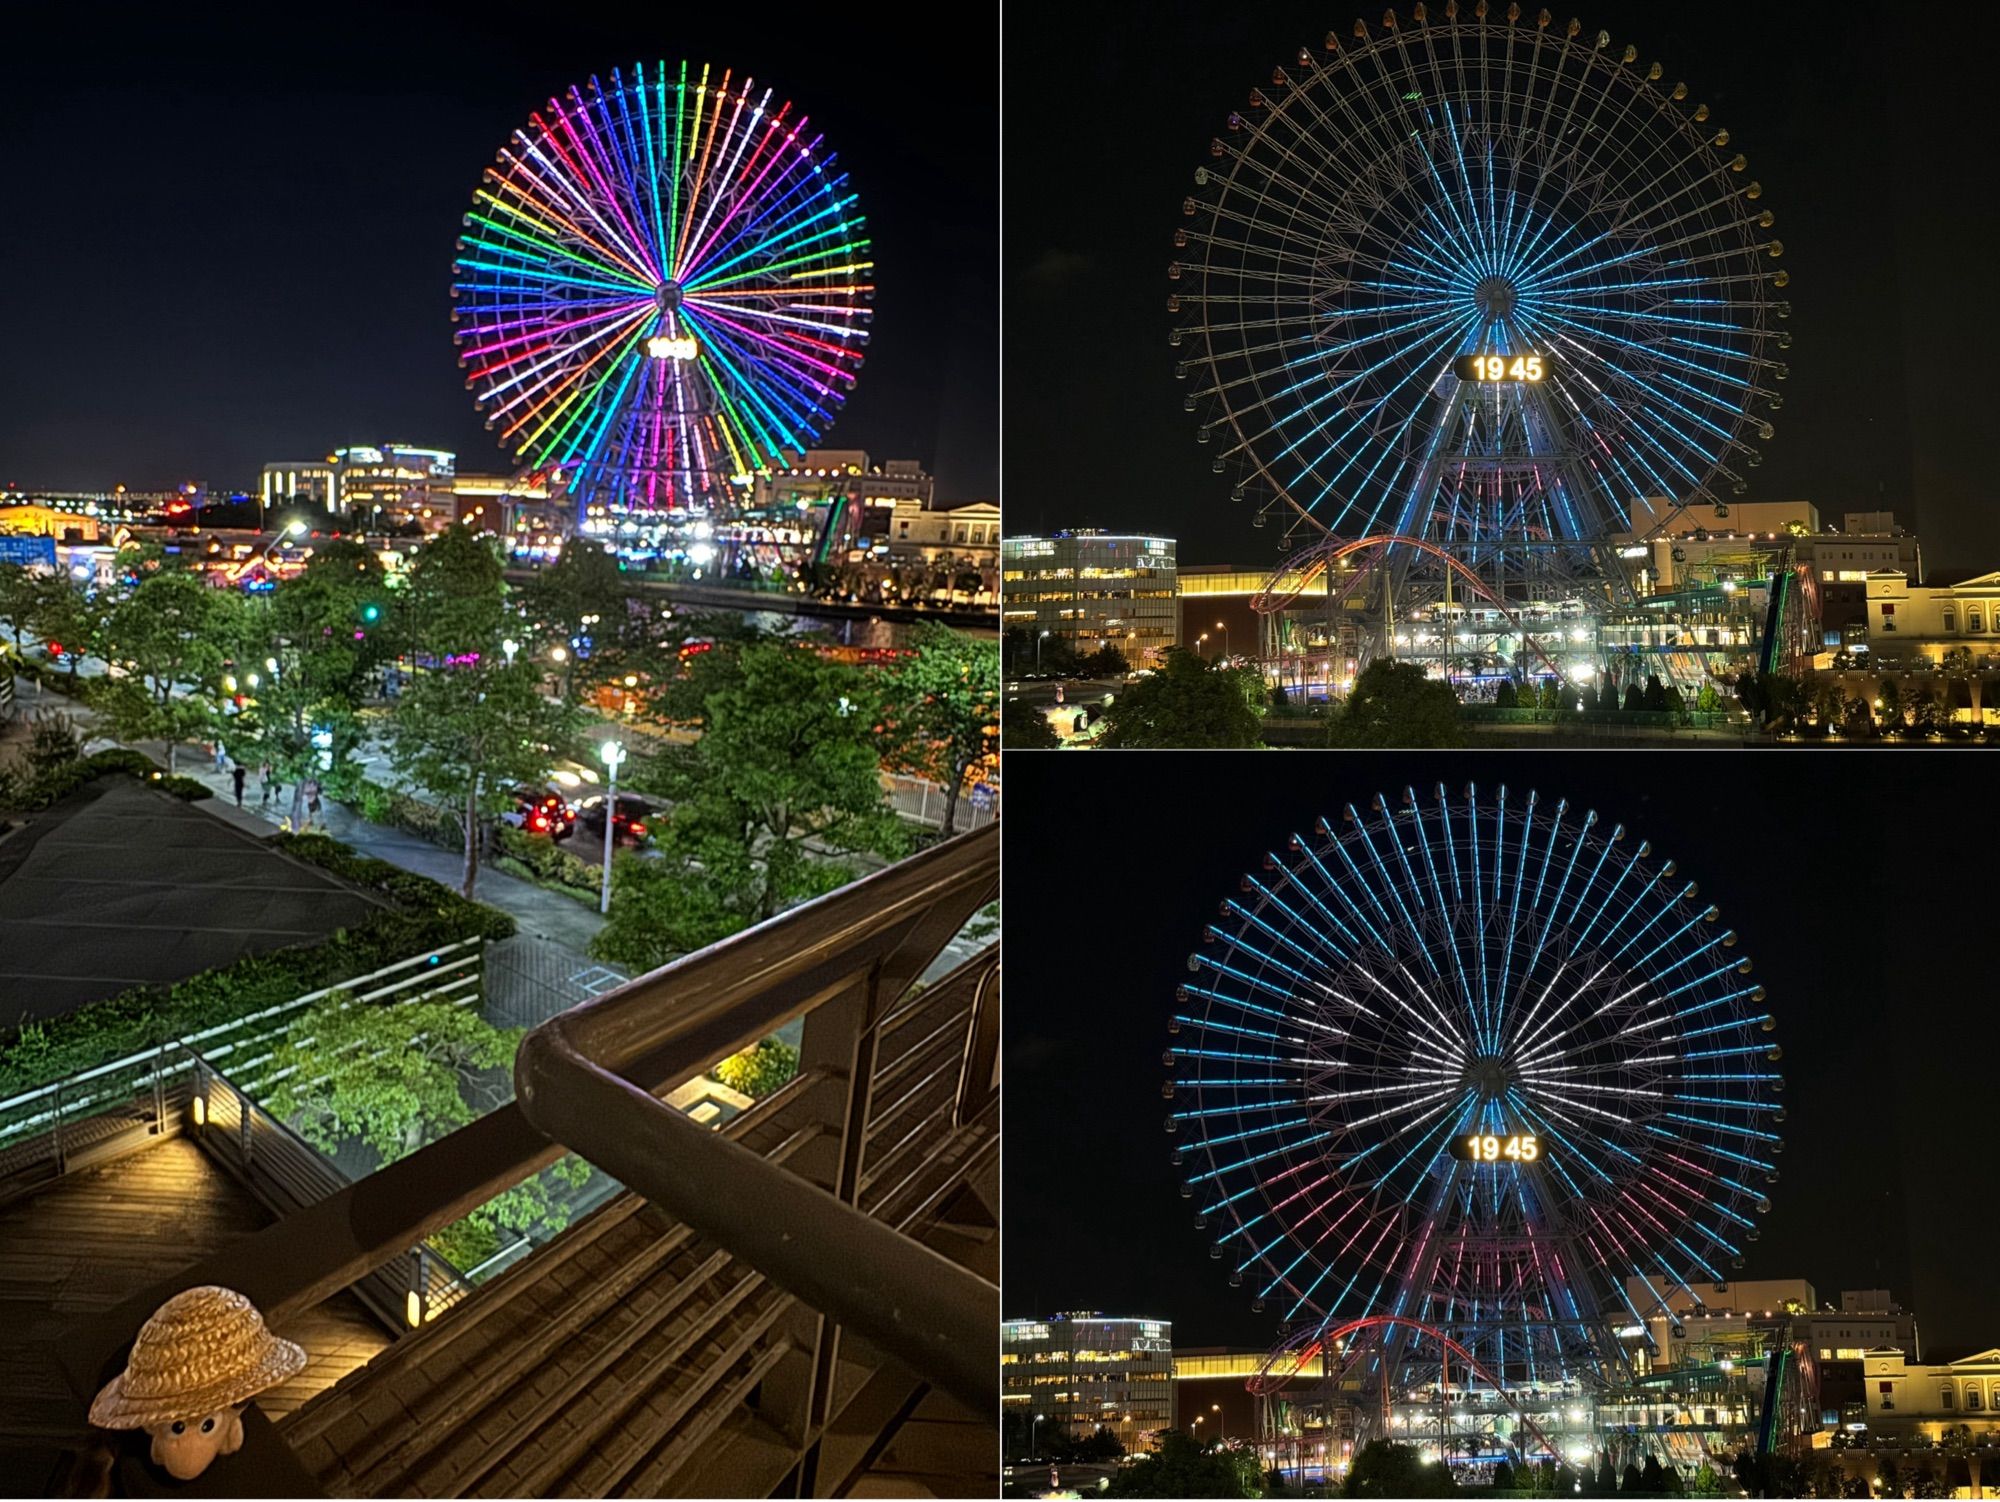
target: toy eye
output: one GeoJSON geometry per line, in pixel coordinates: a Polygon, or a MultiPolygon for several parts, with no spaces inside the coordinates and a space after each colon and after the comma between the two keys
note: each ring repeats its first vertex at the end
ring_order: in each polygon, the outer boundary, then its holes
{"type": "Polygon", "coordinates": [[[215,1421],[212,1416],[203,1420],[202,1425],[202,1433],[211,1433],[215,1426],[215,1421]]]}
{"type": "Polygon", "coordinates": [[[176,1435],[183,1435],[186,1431],[186,1421],[173,1421],[171,1425],[171,1432],[176,1435]]]}

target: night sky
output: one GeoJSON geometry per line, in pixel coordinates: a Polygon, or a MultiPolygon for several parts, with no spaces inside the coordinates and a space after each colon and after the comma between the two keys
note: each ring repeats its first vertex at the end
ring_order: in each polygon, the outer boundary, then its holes
{"type": "MultiPolygon", "coordinates": [[[[1808,498],[1836,525],[1845,509],[1892,509],[1921,532],[1928,569],[1963,573],[2000,567],[2000,519],[1986,486],[1989,366],[2000,319],[1983,289],[2000,216],[1990,184],[1990,84],[1984,47],[1947,27],[1893,23],[1886,12],[1846,12],[1699,0],[1668,6],[1627,1],[1557,9],[1685,79],[1764,185],[1791,275],[1791,379],[1746,500],[1808,498]]],[[[1006,18],[1009,128],[1003,256],[1009,337],[1005,384],[1010,533],[1083,525],[1178,534],[1184,561],[1275,563],[1278,527],[1251,530],[1254,506],[1230,504],[1227,476],[1213,476],[1172,372],[1166,273],[1181,202],[1228,115],[1298,47],[1382,13],[1346,0],[1280,0],[1250,8],[1179,1],[1080,7],[1051,0],[1010,0],[1006,18]]]]}
{"type": "Polygon", "coordinates": [[[1863,753],[1665,753],[1352,754],[1278,757],[1196,753],[1008,756],[1010,815],[1005,865],[1004,1302],[1008,1318],[1079,1309],[1174,1320],[1176,1344],[1265,1346],[1275,1338],[1277,1310],[1253,1316],[1249,1289],[1231,1289],[1179,1192],[1160,1090],[1173,992],[1215,904],[1295,830],[1381,792],[1474,782],[1569,799],[1655,845],[1738,932],[1778,1022],[1788,1117],[1779,1183],[1741,1278],[1804,1277],[1836,1305],[1841,1288],[1888,1287],[1918,1314],[1926,1359],[1946,1359],[2000,1343],[2000,1284],[1992,1272],[2000,1203],[1996,1197],[1990,872],[1974,828],[1990,807],[1993,767],[1973,755],[1939,753],[1889,762],[1863,753]]]}
{"type": "Polygon", "coordinates": [[[449,275],[460,218],[499,147],[553,94],[641,58],[745,68],[805,112],[849,171],[872,232],[880,289],[866,369],[825,442],[925,461],[948,499],[997,494],[997,52],[976,25],[979,7],[955,17],[948,49],[929,30],[822,6],[484,3],[214,6],[66,4],[11,8],[0,63],[0,155],[7,163],[7,208],[1,226],[0,480],[51,488],[161,487],[198,477],[221,489],[252,484],[263,461],[321,456],[338,445],[397,440],[458,450],[462,470],[503,473],[512,465],[475,412],[451,343],[449,275]]]}

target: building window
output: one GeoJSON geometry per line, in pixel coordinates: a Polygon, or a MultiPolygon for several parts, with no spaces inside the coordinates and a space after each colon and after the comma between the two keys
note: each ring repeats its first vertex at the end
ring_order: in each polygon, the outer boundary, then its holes
{"type": "Polygon", "coordinates": [[[1976,609],[1967,611],[1967,623],[1969,631],[1975,633],[1983,632],[1984,628],[1982,612],[1976,609]]]}
{"type": "Polygon", "coordinates": [[[1965,1406],[1967,1410],[1980,1410],[1982,1406],[1981,1394],[1978,1388],[1970,1387],[1966,1390],[1965,1399],[1965,1406]]]}
{"type": "Polygon", "coordinates": [[[1941,1405],[1944,1410],[1952,1410],[1954,1406],[1954,1392],[1950,1386],[1946,1385],[1941,1390],[1941,1405]]]}
{"type": "Polygon", "coordinates": [[[1942,614],[1942,625],[1944,632],[1955,633],[1957,629],[1955,610],[1945,609],[1942,614]]]}

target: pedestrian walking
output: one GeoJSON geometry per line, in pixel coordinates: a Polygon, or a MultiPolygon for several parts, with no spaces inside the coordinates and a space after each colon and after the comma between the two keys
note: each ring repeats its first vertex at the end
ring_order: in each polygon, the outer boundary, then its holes
{"type": "Polygon", "coordinates": [[[239,764],[232,766],[231,774],[236,804],[241,809],[244,804],[244,796],[247,773],[246,768],[239,764]]]}
{"type": "Polygon", "coordinates": [[[319,780],[315,777],[306,779],[303,788],[307,814],[304,827],[309,831],[319,822],[321,811],[321,786],[319,780]]]}
{"type": "Polygon", "coordinates": [[[278,791],[273,766],[267,762],[260,766],[261,803],[268,808],[278,791]]]}
{"type": "Polygon", "coordinates": [[[218,773],[226,770],[228,763],[228,758],[222,742],[216,741],[211,747],[214,769],[218,773]]]}

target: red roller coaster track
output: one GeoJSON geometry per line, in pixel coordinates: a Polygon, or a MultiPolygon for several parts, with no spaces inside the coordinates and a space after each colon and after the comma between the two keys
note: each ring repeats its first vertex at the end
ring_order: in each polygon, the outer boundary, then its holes
{"type": "Polygon", "coordinates": [[[1274,1355],[1259,1374],[1246,1384],[1253,1395],[1272,1396],[1289,1383],[1306,1364],[1353,1333],[1400,1326],[1435,1340],[1510,1403],[1522,1425],[1531,1432],[1551,1457],[1561,1461],[1560,1452],[1499,1381],[1478,1362],[1466,1348],[1436,1328],[1404,1316],[1382,1315],[1353,1319],[1335,1328],[1320,1328],[1297,1347],[1274,1355]],[[1281,1373],[1274,1370],[1282,1361],[1289,1368],[1281,1373]]]}

